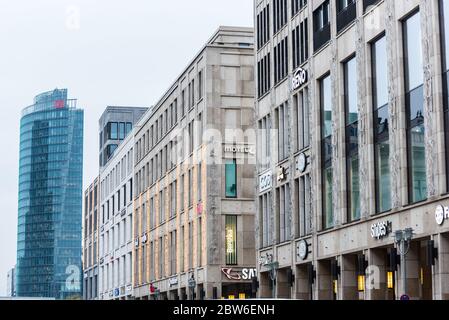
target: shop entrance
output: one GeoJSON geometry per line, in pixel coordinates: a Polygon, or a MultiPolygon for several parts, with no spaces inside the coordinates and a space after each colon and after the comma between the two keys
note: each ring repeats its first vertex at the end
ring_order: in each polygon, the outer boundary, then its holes
{"type": "Polygon", "coordinates": [[[296,291],[296,299],[305,300],[313,300],[313,284],[315,280],[315,275],[312,263],[304,264],[296,267],[296,275],[295,279],[296,291]]]}
{"type": "Polygon", "coordinates": [[[252,289],[251,284],[252,283],[230,283],[226,284],[222,284],[222,297],[225,299],[247,299],[251,298],[252,289]]]}
{"type": "Polygon", "coordinates": [[[337,300],[338,281],[340,273],[340,268],[336,259],[337,258],[321,260],[317,262],[317,285],[316,283],[317,299],[320,300],[337,300]]]}
{"type": "Polygon", "coordinates": [[[272,281],[270,277],[270,272],[262,272],[261,274],[260,272],[259,287],[259,294],[258,294],[260,298],[273,298],[273,285],[272,281]]]}
{"type": "Polygon", "coordinates": [[[276,285],[276,289],[277,291],[276,298],[283,299],[291,299],[292,295],[293,278],[292,269],[289,267],[280,269],[277,270],[276,285]]]}

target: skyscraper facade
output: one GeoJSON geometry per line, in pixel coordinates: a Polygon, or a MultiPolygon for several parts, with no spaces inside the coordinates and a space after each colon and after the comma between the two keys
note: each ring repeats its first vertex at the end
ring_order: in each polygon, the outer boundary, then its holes
{"type": "Polygon", "coordinates": [[[16,280],[17,278],[17,297],[47,297],[59,299],[76,299],[81,297],[81,287],[82,267],[81,263],[82,211],[83,137],[83,110],[77,108],[77,100],[67,98],[67,89],[57,89],[36,96],[33,105],[23,109],[20,130],[19,200],[18,207],[18,238],[16,280]]]}

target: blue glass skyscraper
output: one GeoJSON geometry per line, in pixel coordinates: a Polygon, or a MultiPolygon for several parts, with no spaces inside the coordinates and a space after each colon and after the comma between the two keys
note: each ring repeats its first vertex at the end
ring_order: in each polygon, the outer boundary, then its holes
{"type": "Polygon", "coordinates": [[[82,247],[82,186],[83,164],[83,139],[84,111],[76,107],[77,101],[67,98],[67,89],[58,89],[38,95],[34,100],[34,104],[24,109],[22,113],[20,132],[19,197],[18,210],[18,237],[16,282],[17,280],[17,297],[47,297],[59,299],[76,299],[81,297],[82,289],[82,266],[81,261],[82,247]]]}

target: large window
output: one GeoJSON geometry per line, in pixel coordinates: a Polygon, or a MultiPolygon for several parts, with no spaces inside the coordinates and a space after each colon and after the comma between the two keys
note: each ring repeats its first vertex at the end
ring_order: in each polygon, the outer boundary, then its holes
{"type": "Polygon", "coordinates": [[[269,10],[270,6],[268,5],[260,11],[257,15],[257,48],[259,49],[267,43],[270,37],[270,17],[269,10]]]}
{"type": "Polygon", "coordinates": [[[225,243],[226,261],[226,265],[237,265],[237,216],[229,215],[225,215],[225,243]]]}
{"type": "Polygon", "coordinates": [[[358,143],[358,119],[357,84],[357,65],[356,58],[354,57],[344,63],[345,97],[346,130],[346,148],[347,170],[348,209],[348,222],[360,219],[360,197],[359,166],[358,143]]]}
{"type": "Polygon", "coordinates": [[[278,32],[287,22],[288,13],[287,8],[287,0],[274,0],[273,15],[273,23],[274,33],[278,32]]]}
{"type": "Polygon", "coordinates": [[[292,41],[293,69],[295,69],[305,62],[308,58],[308,20],[304,19],[292,32],[292,41]]]}
{"type": "Polygon", "coordinates": [[[302,237],[308,235],[312,232],[312,225],[311,202],[311,181],[310,176],[311,175],[307,174],[296,180],[296,198],[298,219],[297,222],[297,229],[299,233],[298,236],[302,237]]]}
{"type": "Polygon", "coordinates": [[[288,73],[288,37],[286,37],[278,43],[274,48],[274,70],[275,84],[277,84],[287,77],[288,73]]]}
{"type": "Polygon", "coordinates": [[[391,189],[390,166],[389,158],[390,154],[389,137],[389,123],[388,100],[388,78],[387,61],[386,38],[387,37],[383,36],[371,44],[372,65],[373,103],[374,125],[374,140],[376,187],[376,212],[381,213],[391,209],[391,189]]]}
{"type": "Polygon", "coordinates": [[[226,197],[229,198],[236,198],[237,196],[237,170],[236,159],[232,159],[234,160],[227,160],[225,166],[225,183],[226,197]]]}
{"type": "Polygon", "coordinates": [[[449,123],[449,81],[448,77],[449,73],[449,1],[445,0],[440,0],[440,6],[439,4],[440,14],[440,19],[442,39],[441,38],[442,49],[442,57],[443,79],[443,105],[445,124],[446,155],[447,186],[448,191],[449,189],[449,123]]]}
{"type": "Polygon", "coordinates": [[[330,40],[330,36],[329,5],[329,1],[326,1],[316,9],[313,14],[314,36],[314,51],[318,50],[325,44],[330,40]]]}
{"type": "Polygon", "coordinates": [[[288,104],[289,103],[285,102],[276,109],[276,116],[278,141],[278,161],[282,161],[288,157],[289,149],[289,140],[288,136],[289,122],[289,115],[288,104]]]}
{"type": "Polygon", "coordinates": [[[337,32],[339,32],[345,28],[347,26],[353,21],[355,20],[356,16],[356,1],[354,0],[338,0],[336,1],[337,5],[337,32]]]}
{"type": "Polygon", "coordinates": [[[259,167],[259,171],[263,171],[269,167],[269,162],[271,151],[271,118],[269,114],[259,120],[259,129],[258,133],[259,137],[258,142],[258,149],[259,159],[264,160],[258,162],[259,167]]]}
{"type": "Polygon", "coordinates": [[[298,151],[309,147],[310,143],[309,118],[309,104],[308,89],[306,88],[293,96],[294,110],[296,114],[294,120],[295,124],[296,140],[296,148],[298,151]]]}
{"type": "Polygon", "coordinates": [[[264,95],[270,90],[271,86],[271,65],[270,58],[271,54],[269,52],[268,54],[259,60],[257,65],[258,87],[258,97],[260,98],[264,95]]]}
{"type": "Polygon", "coordinates": [[[287,241],[291,239],[291,223],[292,221],[291,216],[290,193],[290,185],[287,183],[277,189],[276,195],[277,199],[276,198],[277,208],[277,214],[279,223],[278,224],[278,231],[279,237],[278,239],[280,243],[287,241]]]}
{"type": "Polygon", "coordinates": [[[262,249],[272,244],[272,234],[271,223],[270,223],[272,215],[272,192],[267,192],[269,193],[264,194],[259,197],[259,205],[260,221],[262,221],[261,230],[261,241],[262,249]]]}
{"type": "Polygon", "coordinates": [[[409,183],[409,202],[413,203],[427,199],[426,169],[425,164],[425,146],[424,139],[425,135],[423,101],[424,103],[423,90],[423,70],[420,19],[420,13],[418,12],[403,21],[404,57],[406,99],[407,129],[408,169],[409,183]]]}
{"type": "Polygon", "coordinates": [[[322,194],[323,202],[322,215],[322,225],[323,229],[327,229],[333,227],[334,223],[333,210],[333,199],[332,190],[333,180],[332,157],[332,100],[331,77],[328,75],[320,81],[320,97],[321,111],[322,143],[322,183],[323,187],[322,194]]]}

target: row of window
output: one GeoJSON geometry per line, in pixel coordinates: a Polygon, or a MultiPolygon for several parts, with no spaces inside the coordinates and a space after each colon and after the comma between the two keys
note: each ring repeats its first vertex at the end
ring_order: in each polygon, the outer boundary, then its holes
{"type": "Polygon", "coordinates": [[[112,253],[116,250],[123,246],[132,241],[132,218],[129,214],[129,216],[125,217],[119,222],[101,235],[100,241],[99,252],[99,256],[103,256],[107,254],[112,253]]]}
{"type": "Polygon", "coordinates": [[[188,110],[192,110],[196,102],[201,100],[203,97],[204,76],[203,75],[204,71],[200,71],[198,74],[198,89],[197,87],[198,96],[196,100],[195,95],[195,79],[192,79],[188,86],[188,93],[186,89],[182,90],[180,98],[181,102],[178,107],[178,97],[162,111],[158,118],[136,143],[136,160],[139,161],[159,143],[165,135],[171,131],[186,114],[188,110]]]}
{"type": "Polygon", "coordinates": [[[131,273],[129,272],[132,261],[131,253],[122,256],[105,265],[100,267],[99,278],[99,292],[105,294],[107,298],[109,295],[109,291],[112,291],[116,288],[122,287],[131,284],[131,273]]]}

